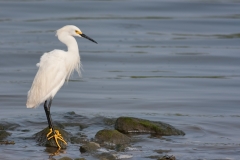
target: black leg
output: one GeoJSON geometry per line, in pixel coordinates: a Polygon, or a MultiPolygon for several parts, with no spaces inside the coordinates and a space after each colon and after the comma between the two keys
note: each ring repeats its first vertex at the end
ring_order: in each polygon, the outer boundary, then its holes
{"type": "Polygon", "coordinates": [[[49,102],[47,106],[47,99],[44,104],[44,108],[48,122],[49,128],[49,133],[47,135],[47,139],[49,140],[53,138],[55,140],[56,144],[59,147],[57,148],[61,148],[61,147],[58,142],[58,140],[59,140],[66,144],[67,146],[67,143],[63,138],[58,130],[54,130],[53,126],[50,112],[50,108],[52,103],[52,99],[51,98],[49,102]],[[52,136],[49,135],[53,134],[52,135],[52,136]]]}
{"type": "Polygon", "coordinates": [[[44,108],[46,115],[48,121],[49,129],[53,129],[53,126],[50,112],[50,108],[52,103],[52,99],[51,98],[47,107],[47,99],[44,104],[44,108]]]}

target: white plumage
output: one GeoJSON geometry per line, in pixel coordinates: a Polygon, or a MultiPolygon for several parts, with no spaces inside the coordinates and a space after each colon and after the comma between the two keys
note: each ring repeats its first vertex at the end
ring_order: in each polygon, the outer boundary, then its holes
{"type": "Polygon", "coordinates": [[[34,79],[31,87],[28,93],[27,102],[26,104],[27,108],[34,108],[38,106],[45,101],[49,99],[53,99],[55,95],[62,86],[69,78],[74,69],[78,72],[80,77],[80,58],[79,54],[78,45],[74,37],[73,36],[83,37],[88,39],[96,43],[95,41],[83,34],[79,28],[75,26],[71,25],[67,25],[57,31],[56,35],[61,42],[67,45],[69,51],[55,50],[43,54],[40,61],[37,65],[39,68],[37,73],[34,79]]]}

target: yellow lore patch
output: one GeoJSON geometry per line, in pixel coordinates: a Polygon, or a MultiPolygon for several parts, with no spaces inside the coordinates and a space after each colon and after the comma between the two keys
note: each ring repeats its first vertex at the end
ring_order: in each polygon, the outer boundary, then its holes
{"type": "Polygon", "coordinates": [[[80,35],[82,34],[82,32],[77,30],[75,32],[80,35]]]}

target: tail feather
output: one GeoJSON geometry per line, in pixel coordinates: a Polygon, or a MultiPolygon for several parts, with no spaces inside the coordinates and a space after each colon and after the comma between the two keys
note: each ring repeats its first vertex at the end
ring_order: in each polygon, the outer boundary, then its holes
{"type": "Polygon", "coordinates": [[[34,99],[31,95],[31,91],[29,91],[28,94],[26,106],[28,108],[35,108],[39,105],[34,99]]]}

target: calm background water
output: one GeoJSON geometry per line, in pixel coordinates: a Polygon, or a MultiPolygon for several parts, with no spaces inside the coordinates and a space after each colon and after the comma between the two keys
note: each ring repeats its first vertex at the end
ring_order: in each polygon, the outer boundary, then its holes
{"type": "MultiPolygon", "coordinates": [[[[15,129],[9,132],[13,135],[7,139],[16,141],[16,145],[0,146],[1,159],[47,159],[49,153],[45,151],[45,147],[38,146],[34,140],[24,140],[48,125],[42,107],[35,109],[26,109],[25,105],[27,93],[37,70],[36,64],[43,53],[56,49],[67,49],[55,36],[55,31],[65,25],[70,24],[78,26],[87,35],[97,41],[97,45],[85,39],[77,39],[84,71],[80,80],[76,73],[54,98],[52,110],[54,121],[61,121],[64,114],[71,111],[89,117],[95,117],[102,116],[106,117],[131,116],[166,122],[186,132],[186,137],[165,137],[161,139],[148,138],[144,142],[140,142],[136,145],[141,146],[141,151],[129,151],[133,159],[150,159],[145,157],[158,154],[152,150],[160,149],[171,150],[167,154],[175,156],[179,160],[194,159],[239,159],[240,151],[240,106],[240,1],[234,0],[222,0],[216,1],[198,0],[194,1],[186,0],[115,0],[111,1],[101,0],[82,1],[74,0],[35,0],[0,0],[0,119],[2,123],[14,123],[20,125],[15,129]],[[24,132],[27,128],[30,132],[24,132]]],[[[71,144],[62,156],[68,156],[75,158],[82,156],[78,150],[78,146],[71,144]]],[[[101,127],[91,127],[85,131],[91,139],[101,127]]]]}

